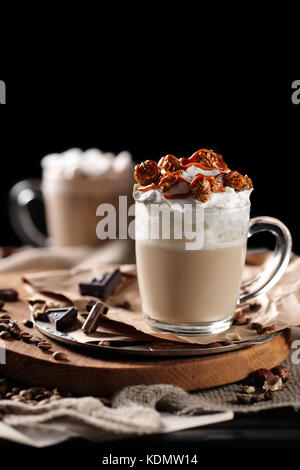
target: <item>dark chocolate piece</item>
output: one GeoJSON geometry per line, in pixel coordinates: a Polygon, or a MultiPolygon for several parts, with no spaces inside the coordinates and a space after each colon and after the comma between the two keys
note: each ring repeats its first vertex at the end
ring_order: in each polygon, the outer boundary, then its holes
{"type": "Polygon", "coordinates": [[[14,301],[18,300],[18,292],[13,289],[0,289],[0,300],[5,301],[14,301]]]}
{"type": "Polygon", "coordinates": [[[114,271],[108,272],[103,274],[101,278],[97,279],[93,279],[90,283],[80,283],[79,286],[81,295],[88,295],[99,298],[104,301],[112,294],[114,290],[121,281],[121,273],[119,269],[115,269],[114,271]]]}
{"type": "Polygon", "coordinates": [[[83,323],[82,329],[85,334],[89,334],[95,331],[96,331],[101,315],[105,315],[108,311],[108,307],[106,307],[104,303],[100,302],[97,302],[92,308],[84,324],[83,323]]]}
{"type": "Polygon", "coordinates": [[[72,326],[75,321],[76,321],[77,317],[78,310],[73,307],[69,307],[71,308],[64,308],[50,309],[46,310],[45,314],[47,315],[50,322],[55,328],[56,330],[61,331],[65,331],[72,326]]]}
{"type": "Polygon", "coordinates": [[[86,308],[87,312],[90,312],[92,308],[97,302],[95,300],[91,300],[87,303],[86,308]]]}

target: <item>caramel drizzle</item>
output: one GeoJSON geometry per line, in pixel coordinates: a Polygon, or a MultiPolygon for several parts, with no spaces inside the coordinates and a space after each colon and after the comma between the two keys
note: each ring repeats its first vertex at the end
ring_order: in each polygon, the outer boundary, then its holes
{"type": "Polygon", "coordinates": [[[138,188],[138,190],[144,192],[148,191],[152,189],[156,189],[158,187],[154,184],[156,183],[153,183],[149,185],[142,188],[138,188]]]}
{"type": "MultiPolygon", "coordinates": [[[[214,166],[207,166],[203,165],[198,162],[194,161],[199,157],[200,153],[205,152],[209,152],[209,150],[205,149],[201,149],[197,151],[190,157],[188,158],[182,158],[181,157],[180,162],[184,169],[185,169],[192,165],[204,170],[205,171],[210,171],[216,169],[214,166]]],[[[223,159],[218,158],[218,162],[217,164],[218,168],[222,171],[227,171],[227,166],[224,161],[221,160],[223,159]]]]}
{"type": "MultiPolygon", "coordinates": [[[[167,199],[180,199],[187,198],[190,194],[190,189],[194,187],[197,182],[198,181],[206,178],[211,181],[214,177],[210,175],[199,174],[193,179],[191,183],[185,180],[182,176],[183,171],[190,167],[190,166],[194,166],[205,171],[211,171],[217,168],[213,166],[206,166],[200,163],[195,161],[202,151],[210,151],[206,149],[200,149],[194,153],[191,157],[187,158],[179,158],[182,167],[183,168],[172,173],[178,176],[178,182],[182,182],[187,184],[189,186],[189,190],[185,193],[176,194],[168,195],[163,195],[167,199]]],[[[217,165],[220,172],[215,177],[216,179],[222,177],[224,173],[228,173],[227,177],[232,178],[236,172],[228,170],[226,164],[222,160],[218,159],[217,165]]],[[[153,189],[157,189],[157,185],[153,183],[137,190],[145,192],[153,189]]],[[[161,158],[158,164],[161,167],[168,156],[177,157],[168,154],[161,158]]]]}

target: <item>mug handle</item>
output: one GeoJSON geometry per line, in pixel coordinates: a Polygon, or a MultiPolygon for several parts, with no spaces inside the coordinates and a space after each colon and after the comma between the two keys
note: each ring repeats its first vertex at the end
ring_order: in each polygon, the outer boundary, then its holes
{"type": "Polygon", "coordinates": [[[17,234],[23,242],[36,246],[48,246],[48,239],[35,225],[30,214],[29,205],[34,199],[43,200],[43,197],[41,189],[41,180],[34,179],[22,181],[13,186],[9,194],[9,213],[12,226],[17,234]]]}
{"type": "Polygon", "coordinates": [[[291,235],[287,227],[282,222],[275,218],[264,216],[260,216],[250,220],[248,238],[257,233],[267,231],[275,235],[276,240],[276,244],[273,257],[268,263],[264,271],[260,273],[253,279],[247,283],[242,285],[242,290],[246,291],[245,294],[240,296],[240,303],[248,301],[272,288],[279,280],[283,275],[287,268],[290,259],[292,247],[292,240],[291,235]]]}

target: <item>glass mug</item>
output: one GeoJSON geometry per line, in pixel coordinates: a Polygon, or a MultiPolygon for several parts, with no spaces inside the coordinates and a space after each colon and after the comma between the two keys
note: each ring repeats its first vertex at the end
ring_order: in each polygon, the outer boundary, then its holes
{"type": "Polygon", "coordinates": [[[24,243],[32,244],[36,246],[98,246],[106,241],[97,237],[96,228],[99,218],[97,214],[97,208],[101,203],[112,204],[118,211],[119,203],[119,195],[127,195],[130,205],[132,200],[131,178],[118,179],[118,185],[113,184],[109,181],[102,181],[100,185],[98,180],[85,179],[77,180],[48,180],[47,178],[21,181],[11,189],[9,199],[10,220],[15,231],[24,243]],[[35,224],[31,215],[30,206],[32,202],[37,200],[42,201],[45,206],[45,213],[49,238],[40,231],[35,224]]]}
{"type": "Polygon", "coordinates": [[[201,241],[198,248],[186,250],[186,240],[173,238],[167,240],[161,237],[153,239],[149,230],[150,224],[157,221],[157,215],[151,214],[150,203],[136,201],[136,258],[139,287],[143,312],[148,322],[153,327],[181,334],[215,334],[225,331],[230,327],[237,304],[251,299],[268,290],[275,285],[285,272],[289,262],[292,244],[290,232],[284,224],[275,218],[263,216],[250,219],[250,203],[248,202],[237,208],[231,209],[210,208],[202,209],[203,213],[201,241]],[[241,282],[247,248],[247,238],[261,231],[268,231],[275,235],[276,245],[273,258],[262,273],[241,289],[241,282]]]}

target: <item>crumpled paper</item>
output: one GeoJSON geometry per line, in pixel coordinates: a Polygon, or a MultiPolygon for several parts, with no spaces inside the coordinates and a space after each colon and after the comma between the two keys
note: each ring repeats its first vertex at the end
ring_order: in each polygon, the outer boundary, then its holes
{"type": "MultiPolygon", "coordinates": [[[[87,336],[81,330],[81,325],[86,315],[86,305],[88,301],[98,299],[88,296],[81,297],[78,286],[79,282],[87,282],[103,273],[118,267],[125,273],[136,274],[136,265],[102,265],[98,268],[63,270],[29,274],[24,276],[24,281],[31,294],[31,299],[36,299],[42,296],[59,299],[62,304],[73,304],[80,312],[78,329],[71,332],[72,336],[79,341],[88,342],[105,340],[113,341],[122,338],[129,341],[146,340],[157,338],[170,341],[205,345],[216,342],[231,340],[231,334],[236,332],[242,337],[240,341],[233,340],[236,343],[258,338],[258,333],[246,325],[233,325],[226,332],[215,335],[200,335],[196,336],[175,334],[156,330],[149,325],[142,314],[137,279],[134,279],[123,289],[109,297],[106,302],[109,307],[109,311],[94,334],[87,336]],[[118,304],[128,300],[131,309],[118,308],[118,304]]],[[[262,306],[256,313],[249,313],[251,320],[260,323],[265,326],[275,325],[276,331],[291,327],[300,325],[300,257],[293,255],[286,272],[279,282],[268,292],[258,297],[255,301],[262,306]]],[[[264,264],[257,266],[257,257],[253,264],[244,266],[243,282],[247,282],[256,277],[265,268],[264,264]]],[[[265,263],[271,258],[267,256],[265,263]]]]}

